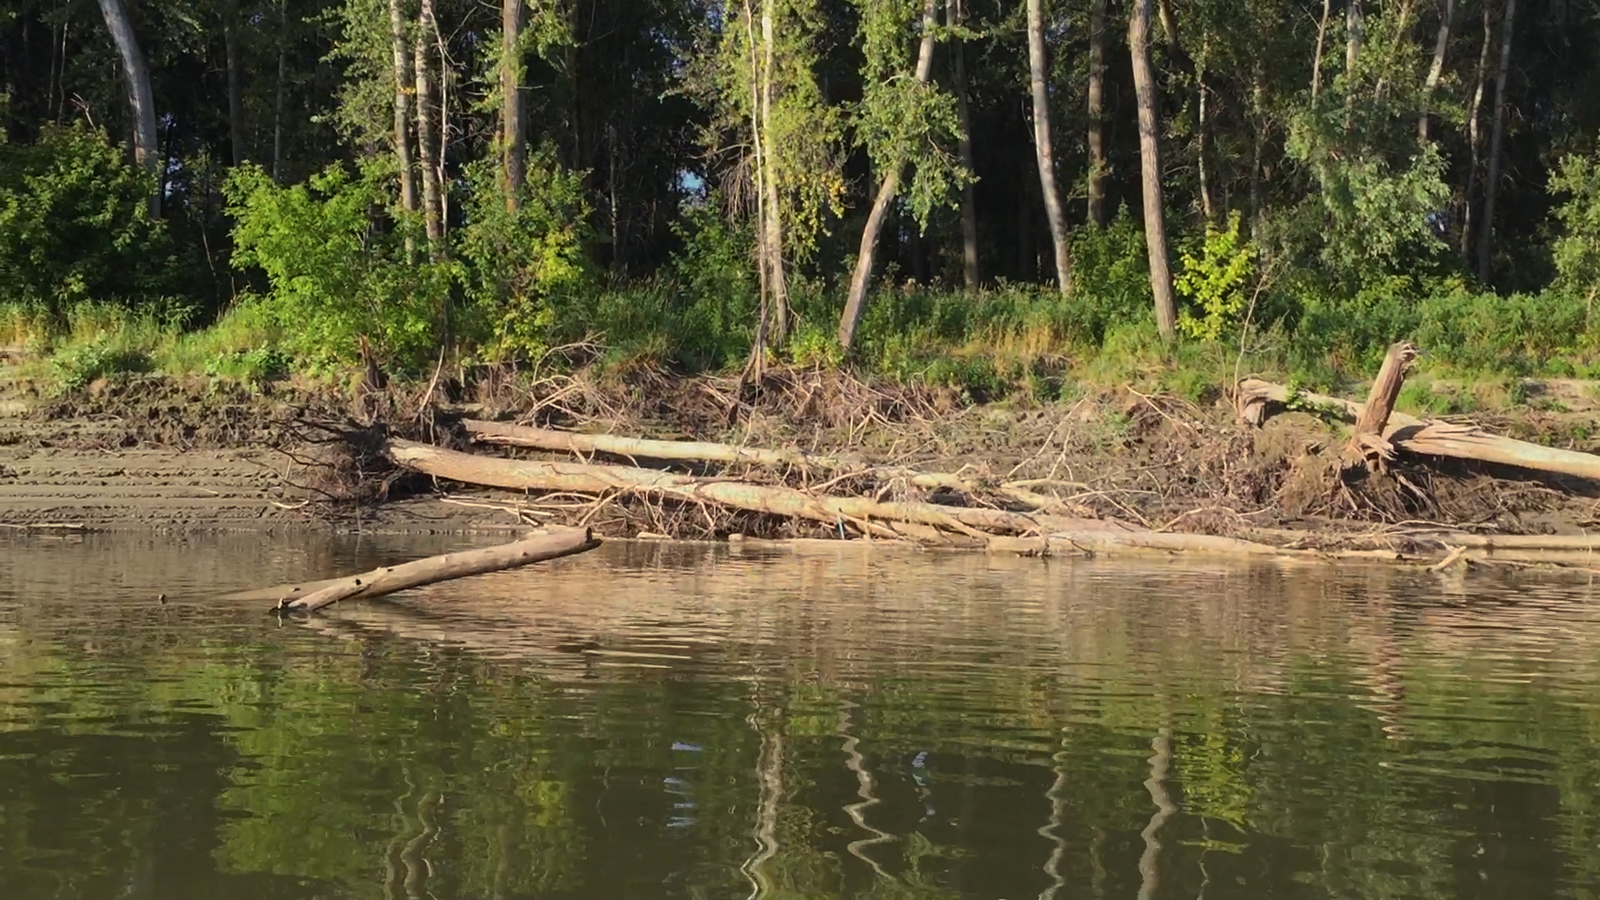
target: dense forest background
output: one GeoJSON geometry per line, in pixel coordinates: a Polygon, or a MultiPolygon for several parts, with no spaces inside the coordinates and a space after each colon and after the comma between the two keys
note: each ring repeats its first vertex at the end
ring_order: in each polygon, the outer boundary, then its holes
{"type": "Polygon", "coordinates": [[[1045,365],[1139,354],[1243,354],[1324,380],[1368,367],[1391,339],[1411,337],[1438,363],[1474,371],[1588,375],[1600,370],[1593,301],[1600,284],[1599,2],[1585,0],[1199,0],[504,0],[10,0],[0,10],[0,287],[13,340],[77,341],[76,376],[143,364],[250,375],[344,364],[366,343],[396,370],[429,371],[442,354],[466,364],[595,359],[695,371],[769,362],[860,366],[890,375],[1002,383],[1045,365]]]}

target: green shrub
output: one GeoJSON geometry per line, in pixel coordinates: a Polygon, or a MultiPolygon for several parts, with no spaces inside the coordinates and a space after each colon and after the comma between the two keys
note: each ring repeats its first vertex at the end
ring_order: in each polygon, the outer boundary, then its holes
{"type": "Polygon", "coordinates": [[[331,166],[302,185],[280,187],[257,165],[236,168],[226,187],[230,213],[235,217],[233,264],[238,268],[259,267],[266,275],[271,291],[259,302],[282,331],[283,348],[315,370],[355,359],[363,335],[390,361],[403,369],[419,370],[432,362],[440,333],[439,313],[448,298],[453,275],[449,263],[406,262],[403,247],[404,228],[385,232],[373,227],[372,211],[388,205],[388,176],[378,166],[368,165],[354,177],[340,165],[331,166]]]}
{"type": "Polygon", "coordinates": [[[139,305],[164,296],[177,266],[164,224],[150,218],[148,204],[156,186],[149,175],[125,164],[122,152],[101,133],[76,124],[68,127],[47,126],[37,142],[29,144],[0,143],[0,298],[35,308],[48,317],[62,317],[72,305],[90,300],[139,305]]]}

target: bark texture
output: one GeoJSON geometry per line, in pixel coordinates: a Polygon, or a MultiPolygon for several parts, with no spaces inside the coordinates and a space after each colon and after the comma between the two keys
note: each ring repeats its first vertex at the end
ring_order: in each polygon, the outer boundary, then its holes
{"type": "Polygon", "coordinates": [[[1048,97],[1048,67],[1044,31],[1042,0],[1027,0],[1029,58],[1034,140],[1039,182],[1052,240],[1057,283],[1062,294],[1070,293],[1072,285],[1071,261],[1064,214],[1056,182],[1048,97]]]}
{"type": "Polygon", "coordinates": [[[1087,138],[1088,173],[1086,214],[1089,222],[1097,227],[1106,224],[1106,183],[1107,171],[1104,111],[1105,44],[1107,0],[1091,0],[1089,41],[1087,100],[1088,131],[1087,138]]]}
{"type": "Polygon", "coordinates": [[[416,212],[418,205],[414,165],[409,134],[411,125],[409,108],[410,86],[416,81],[406,42],[405,23],[400,0],[388,0],[389,21],[395,83],[393,145],[400,174],[402,208],[408,212],[416,212]]]}
{"type": "Polygon", "coordinates": [[[1160,142],[1156,90],[1149,56],[1151,0],[1132,0],[1129,37],[1139,122],[1141,171],[1145,227],[1150,278],[1158,328],[1163,340],[1169,343],[1176,341],[1176,310],[1164,216],[1164,199],[1161,181],[1160,142]]]}
{"type": "MultiPolygon", "coordinates": [[[[136,165],[150,172],[158,171],[160,159],[153,92],[146,58],[140,46],[124,0],[99,0],[99,5],[121,60],[133,128],[133,146],[136,165]]],[[[159,218],[161,210],[160,193],[151,195],[149,207],[152,218],[159,218]]]]}
{"type": "Polygon", "coordinates": [[[524,20],[524,0],[502,0],[502,53],[501,66],[503,169],[507,192],[506,201],[508,210],[514,212],[517,208],[526,178],[526,131],[523,120],[523,98],[520,84],[521,76],[520,42],[524,20]]]}

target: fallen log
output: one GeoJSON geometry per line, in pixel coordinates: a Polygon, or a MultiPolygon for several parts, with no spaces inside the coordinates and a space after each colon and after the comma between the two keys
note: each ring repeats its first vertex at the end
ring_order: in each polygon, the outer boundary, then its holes
{"type": "MultiPolygon", "coordinates": [[[[1491,435],[1475,427],[1439,422],[1429,422],[1397,411],[1390,414],[1383,435],[1395,448],[1419,455],[1471,460],[1600,481],[1600,455],[1548,447],[1502,436],[1491,435]]],[[[1240,415],[1248,423],[1259,425],[1290,402],[1291,393],[1286,387],[1254,379],[1239,382],[1237,394],[1240,415]]],[[[1322,394],[1300,392],[1295,395],[1299,401],[1334,414],[1345,422],[1356,423],[1366,407],[1362,404],[1322,394]]]]}
{"type": "Polygon", "coordinates": [[[722,443],[655,440],[569,432],[468,419],[462,422],[470,437],[478,443],[571,453],[584,457],[601,454],[635,460],[639,458],[680,461],[738,463],[778,469],[794,469],[814,473],[862,475],[884,481],[903,480],[907,485],[927,490],[953,490],[975,495],[990,493],[1030,509],[1043,510],[1061,507],[1060,500],[1014,484],[985,485],[953,474],[928,473],[901,466],[870,466],[846,458],[813,454],[801,450],[752,448],[722,443]]]}
{"type": "Polygon", "coordinates": [[[1222,536],[1137,530],[1117,530],[1096,528],[1054,532],[1036,537],[1018,538],[993,538],[988,546],[992,552],[1043,553],[1066,555],[1124,551],[1141,551],[1232,556],[1320,559],[1368,559],[1394,561],[1405,557],[1392,550],[1321,550],[1288,548],[1222,536]]]}
{"type": "MultiPolygon", "coordinates": [[[[970,535],[977,531],[1022,534],[1038,531],[1041,521],[1029,515],[979,507],[955,507],[928,503],[877,501],[872,499],[811,494],[797,489],[691,476],[635,467],[511,460],[483,457],[393,438],[385,444],[384,453],[397,465],[420,473],[464,483],[504,489],[588,493],[637,492],[691,502],[815,521],[831,525],[882,522],[913,523],[970,535]]],[[[885,528],[878,533],[892,537],[895,533],[885,528]]]]}
{"type": "Polygon", "coordinates": [[[601,545],[589,529],[565,529],[498,546],[443,554],[394,566],[380,568],[359,575],[308,583],[292,584],[229,595],[224,600],[266,600],[274,603],[274,609],[298,612],[312,612],[339,601],[350,599],[371,599],[404,590],[449,580],[508,569],[588,551],[601,545]]]}

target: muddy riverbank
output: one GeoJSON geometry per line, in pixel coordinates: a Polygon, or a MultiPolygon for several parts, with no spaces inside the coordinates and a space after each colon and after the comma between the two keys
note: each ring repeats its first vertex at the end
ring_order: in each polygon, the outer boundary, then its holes
{"type": "MultiPolygon", "coordinates": [[[[731,534],[773,538],[841,536],[843,527],[749,511],[723,510],[625,491],[582,497],[490,490],[397,469],[360,445],[372,439],[401,437],[459,450],[474,450],[464,420],[512,421],[597,434],[705,441],[844,457],[857,467],[949,474],[965,482],[1047,497],[1050,515],[1170,532],[1247,537],[1284,529],[1346,536],[1434,525],[1494,534],[1582,534],[1597,523],[1597,495],[1590,484],[1466,463],[1403,465],[1399,473],[1408,489],[1372,496],[1331,487],[1327,476],[1345,444],[1340,428],[1305,411],[1282,411],[1258,428],[1243,424],[1220,389],[1196,402],[1120,388],[1088,390],[1065,402],[964,405],[948,392],[876,386],[823,372],[782,372],[759,392],[740,394],[728,380],[655,378],[620,384],[575,377],[519,387],[489,384],[451,394],[434,385],[349,394],[290,383],[259,388],[149,377],[96,385],[66,397],[49,397],[14,379],[0,381],[0,527],[186,531],[322,529],[374,531],[508,532],[534,525],[585,525],[611,537],[727,538],[731,534]]],[[[814,492],[860,489],[882,502],[948,503],[939,486],[907,480],[851,481],[789,471],[761,472],[754,480],[814,492]]],[[[1490,428],[1585,452],[1581,411],[1530,408],[1495,417],[1490,428]]],[[[672,470],[714,480],[752,477],[752,467],[677,464],[672,470]]],[[[572,453],[496,447],[496,458],[573,462],[572,453]]]]}

